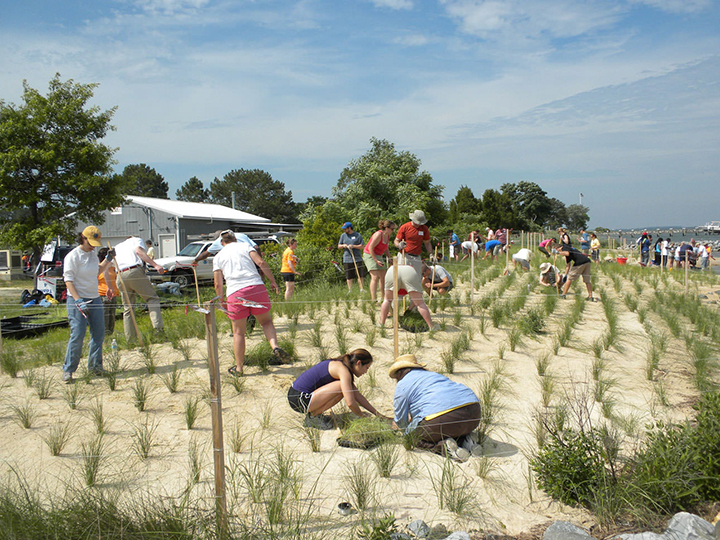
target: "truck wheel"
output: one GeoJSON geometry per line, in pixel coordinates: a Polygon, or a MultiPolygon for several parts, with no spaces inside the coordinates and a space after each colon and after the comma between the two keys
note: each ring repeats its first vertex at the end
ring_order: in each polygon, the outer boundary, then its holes
{"type": "Polygon", "coordinates": [[[186,287],[193,284],[193,278],[191,274],[183,272],[184,273],[180,273],[173,277],[172,281],[176,283],[182,288],[186,287]]]}

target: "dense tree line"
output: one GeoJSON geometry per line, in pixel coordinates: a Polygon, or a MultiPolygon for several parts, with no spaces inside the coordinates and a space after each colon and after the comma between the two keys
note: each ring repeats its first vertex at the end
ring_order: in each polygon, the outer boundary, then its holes
{"type": "MultiPolygon", "coordinates": [[[[282,182],[260,169],[235,169],[205,185],[194,175],[174,193],[178,200],[234,205],[237,209],[281,223],[303,223],[300,240],[323,249],[336,245],[341,222],[352,221],[356,229],[367,236],[373,232],[379,219],[390,219],[399,224],[406,222],[411,211],[421,208],[428,217],[432,232],[441,237],[449,227],[463,233],[472,229],[507,227],[526,230],[552,229],[564,225],[575,230],[587,227],[588,208],[580,205],[567,205],[547,194],[538,184],[526,181],[503,184],[499,190],[488,188],[478,197],[469,186],[462,186],[448,205],[443,198],[444,186],[435,184],[430,173],[422,169],[420,160],[409,151],[399,151],[388,140],[372,138],[368,152],[350,161],[341,172],[330,198],[315,196],[298,205],[282,182]]],[[[168,198],[168,183],[160,173],[144,163],[127,165],[121,173],[112,174],[114,149],[103,144],[102,139],[113,127],[110,122],[116,109],[105,111],[88,105],[96,85],[61,81],[58,73],[51,82],[46,97],[24,83],[23,105],[17,106],[0,101],[0,228],[5,244],[21,249],[31,249],[37,254],[44,243],[57,236],[71,237],[79,220],[102,223],[102,212],[120,204],[127,195],[168,198]]]]}

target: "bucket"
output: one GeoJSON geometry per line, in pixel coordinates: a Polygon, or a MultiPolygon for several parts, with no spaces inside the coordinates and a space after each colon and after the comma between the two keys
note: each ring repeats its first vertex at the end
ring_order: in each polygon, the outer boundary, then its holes
{"type": "Polygon", "coordinates": [[[621,265],[625,265],[627,261],[627,257],[617,257],[616,259],[619,264],[621,265]]]}

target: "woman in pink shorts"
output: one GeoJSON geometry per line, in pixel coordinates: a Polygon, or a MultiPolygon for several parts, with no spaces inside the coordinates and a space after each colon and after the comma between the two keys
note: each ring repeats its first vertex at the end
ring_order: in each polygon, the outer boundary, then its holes
{"type": "Polygon", "coordinates": [[[272,319],[268,293],[257,268],[266,276],[275,292],[279,294],[279,288],[269,267],[253,247],[243,242],[237,242],[233,231],[224,231],[220,237],[223,247],[213,260],[215,294],[223,299],[223,280],[226,285],[228,315],[232,323],[233,337],[233,346],[236,364],[227,370],[232,375],[241,375],[243,371],[245,352],[246,319],[251,313],[262,326],[263,331],[273,350],[273,357],[270,364],[275,365],[290,363],[292,359],[288,353],[278,347],[276,332],[272,319]]]}

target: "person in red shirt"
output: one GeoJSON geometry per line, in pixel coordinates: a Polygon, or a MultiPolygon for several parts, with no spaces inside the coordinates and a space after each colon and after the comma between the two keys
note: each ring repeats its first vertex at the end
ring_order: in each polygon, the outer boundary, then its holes
{"type": "Polygon", "coordinates": [[[429,229],[426,225],[427,221],[423,210],[414,210],[409,216],[411,221],[404,224],[399,228],[394,243],[395,247],[404,253],[407,264],[413,267],[420,276],[422,262],[421,255],[423,244],[428,254],[432,254],[432,248],[429,229]]]}

